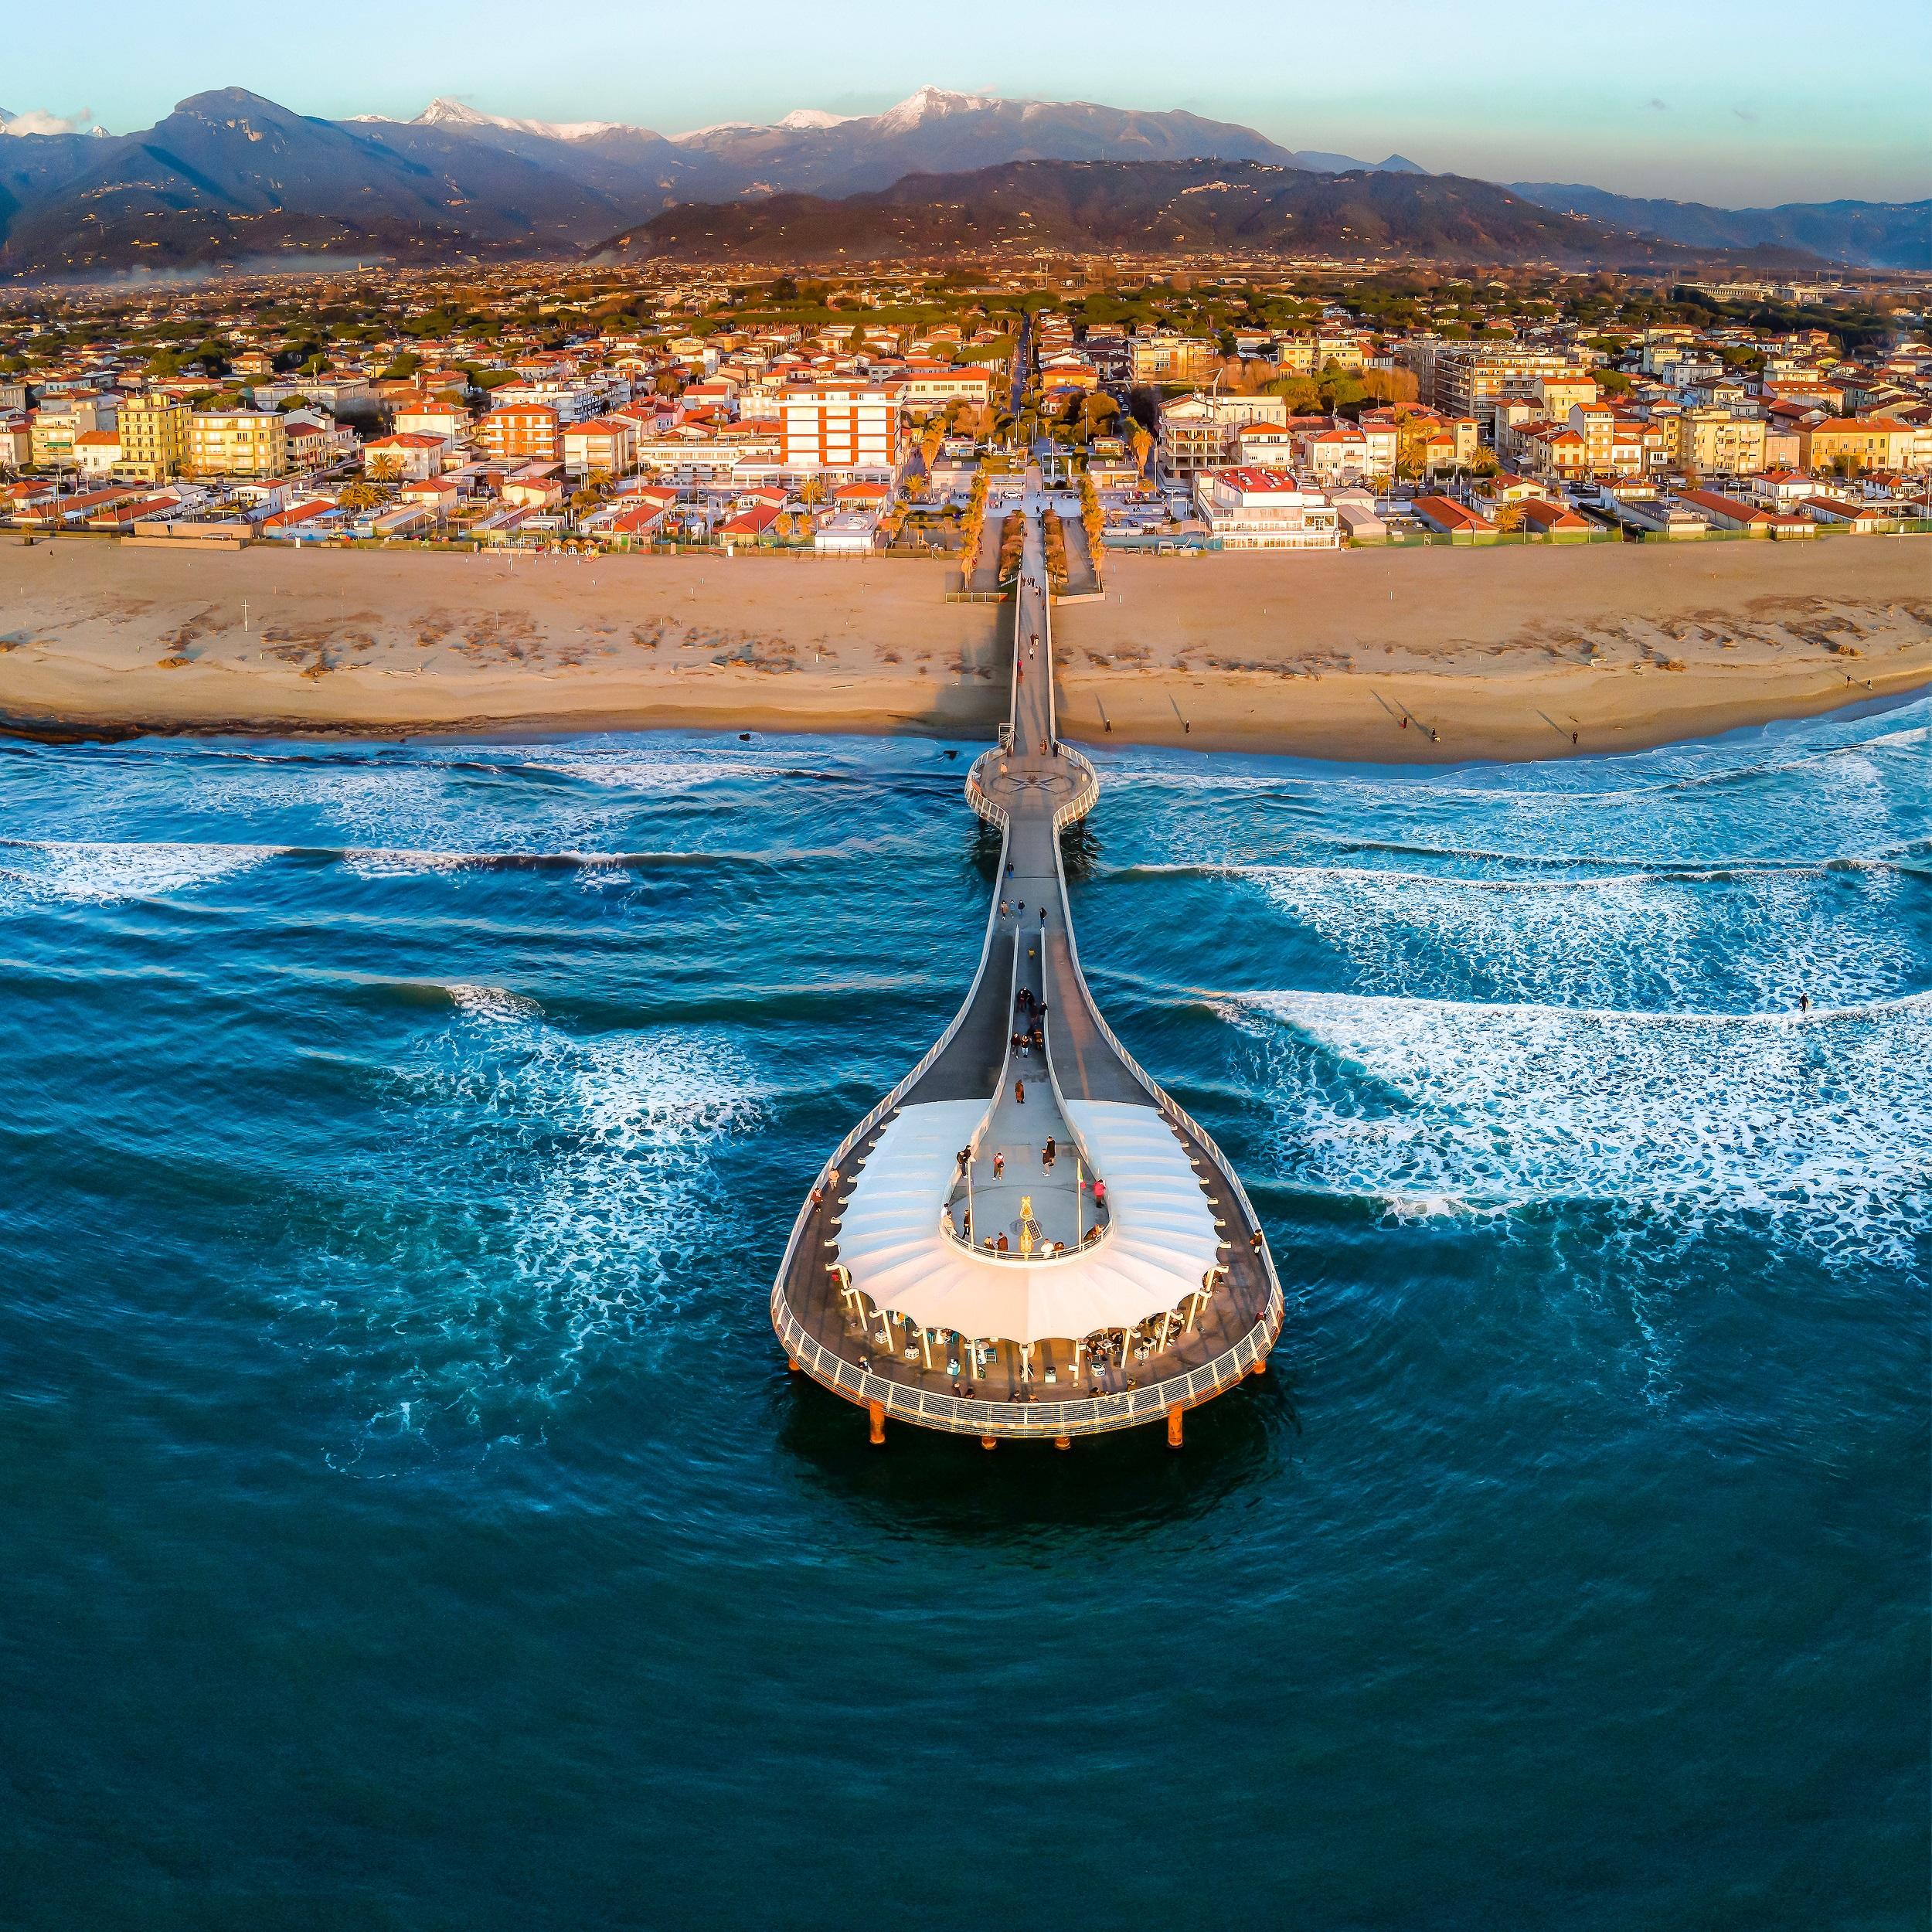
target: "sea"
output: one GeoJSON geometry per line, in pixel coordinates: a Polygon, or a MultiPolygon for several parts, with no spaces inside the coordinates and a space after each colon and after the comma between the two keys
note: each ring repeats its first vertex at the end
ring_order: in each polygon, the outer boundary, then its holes
{"type": "Polygon", "coordinates": [[[1095,746],[1103,796],[1067,853],[1083,961],[1116,1029],[1233,1158],[1267,1229],[1288,1303],[1269,1374],[1192,1415],[1178,1454],[1156,1428],[1053,1450],[889,1431],[787,1372],[767,1320],[770,1281],[815,1167],[940,1030],[971,980],[995,859],[960,795],[971,746],[919,740],[637,734],[512,742],[164,741],[0,747],[0,1923],[9,1928],[400,1928],[1294,1927],[1340,1929],[1921,1928],[1927,1921],[1932,1328],[1932,698],[1633,754],[1417,770],[1095,746]]]}

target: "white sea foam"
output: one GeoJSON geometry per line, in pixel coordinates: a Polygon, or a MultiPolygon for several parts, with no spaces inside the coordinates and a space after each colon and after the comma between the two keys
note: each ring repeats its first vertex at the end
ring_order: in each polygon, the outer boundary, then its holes
{"type": "Polygon", "coordinates": [[[1747,1210],[1773,1218],[1831,1260],[1918,1258],[1932,1236],[1932,993],[1802,1015],[1634,1012],[1283,992],[1230,996],[1219,1009],[1256,1039],[1277,1124],[1277,1159],[1291,1184],[1396,1203],[1454,1201],[1471,1209],[1579,1200],[1647,1206],[1694,1222],[1709,1213],[1747,1210]]]}
{"type": "Polygon", "coordinates": [[[393,1120],[400,1138],[362,1191],[369,1213],[344,1238],[354,1260],[352,1293],[325,1277],[308,1284],[286,1325],[335,1358],[347,1352],[355,1390],[377,1397],[366,1420],[328,1454],[332,1465],[366,1478],[536,1436],[588,1369],[614,1374],[649,1353],[665,1324],[723,1325],[732,1318],[718,1279],[749,1231],[742,1210],[719,1182],[715,1155],[763,1117],[760,1084],[731,1036],[714,1029],[657,1029],[578,1036],[549,1022],[536,1002],[499,987],[460,983],[447,988],[455,1011],[450,1029],[427,1042],[423,1058],[398,1070],[393,1120]]]}
{"type": "Polygon", "coordinates": [[[0,912],[52,902],[101,904],[175,896],[251,869],[284,849],[272,845],[163,842],[13,842],[0,846],[0,912]]]}
{"type": "Polygon", "coordinates": [[[1932,933],[1916,947],[1892,906],[1903,883],[1893,868],[1764,868],[1716,872],[1645,871],[1477,878],[1413,871],[1333,866],[1258,866],[1234,869],[1278,909],[1352,961],[1368,990],[1405,995],[1452,985],[1508,998],[1570,1005],[1736,1005],[1748,1008],[1790,1006],[1802,990],[1816,1003],[1852,1004],[1888,997],[1925,979],[1932,964],[1932,933]]]}
{"type": "Polygon", "coordinates": [[[362,877],[397,877],[459,872],[479,862],[479,855],[458,851],[351,849],[342,853],[342,863],[347,871],[362,877]]]}
{"type": "Polygon", "coordinates": [[[542,1007],[536,1000],[496,986],[457,982],[450,985],[447,989],[453,1005],[461,1012],[477,1019],[501,1022],[519,1022],[542,1017],[542,1007]]]}

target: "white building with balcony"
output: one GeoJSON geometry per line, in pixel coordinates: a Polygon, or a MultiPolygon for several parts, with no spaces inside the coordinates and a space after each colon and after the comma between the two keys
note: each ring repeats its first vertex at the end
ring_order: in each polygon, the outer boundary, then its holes
{"type": "Polygon", "coordinates": [[[1242,468],[1202,472],[1194,480],[1194,502],[1199,515],[1223,549],[1335,549],[1342,544],[1338,514],[1321,492],[1304,489],[1293,473],[1274,468],[1242,468]]]}

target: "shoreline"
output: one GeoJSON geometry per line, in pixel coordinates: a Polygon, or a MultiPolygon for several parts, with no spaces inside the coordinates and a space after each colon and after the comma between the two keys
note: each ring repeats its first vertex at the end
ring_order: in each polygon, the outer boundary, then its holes
{"type": "MultiPolygon", "coordinates": [[[[337,738],[507,736],[651,730],[990,738],[1004,698],[1000,606],[946,603],[947,566],[914,560],[832,563],[713,557],[561,559],[270,550],[196,556],[58,542],[0,550],[0,734],[63,743],[182,735],[337,738]]],[[[1796,546],[1622,546],[1111,560],[1104,597],[1056,612],[1060,728],[1067,739],[1396,764],[1535,760],[1648,747],[1910,693],[1932,683],[1932,539],[1878,536],[1796,546]]]]}

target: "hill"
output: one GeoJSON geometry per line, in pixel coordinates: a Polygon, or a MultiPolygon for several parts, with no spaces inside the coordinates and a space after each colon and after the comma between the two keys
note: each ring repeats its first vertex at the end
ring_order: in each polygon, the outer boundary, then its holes
{"type": "Polygon", "coordinates": [[[1519,182],[1510,185],[1512,192],[1539,205],[1651,234],[1696,249],[1743,250],[1764,247],[1804,250],[1828,260],[1861,266],[1924,271],[1932,270],[1932,200],[1903,203],[1849,200],[1731,209],[1696,202],[1628,197],[1583,185],[1519,182]]]}
{"type": "Polygon", "coordinates": [[[910,175],[885,190],[834,199],[791,193],[729,203],[680,204],[600,245],[597,260],[811,261],[988,257],[996,251],[1130,252],[1210,250],[1349,257],[1382,255],[1495,263],[1539,260],[1648,267],[1682,263],[1690,251],[1536,205],[1492,184],[1458,177],[1378,171],[1330,175],[1258,163],[1189,160],[1169,162],[1019,162],[960,174],[910,175]]]}

